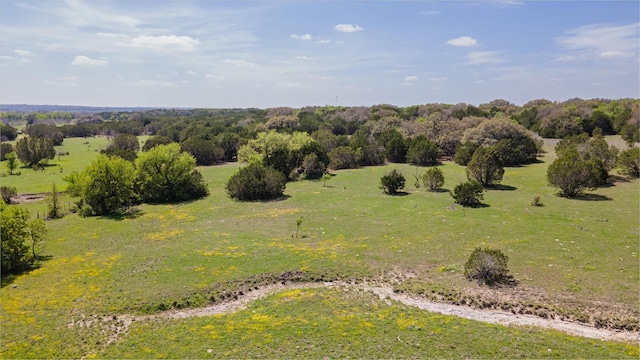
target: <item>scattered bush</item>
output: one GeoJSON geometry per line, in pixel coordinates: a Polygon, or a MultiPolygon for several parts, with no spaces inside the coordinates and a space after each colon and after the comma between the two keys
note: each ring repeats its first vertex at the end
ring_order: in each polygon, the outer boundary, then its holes
{"type": "Polygon", "coordinates": [[[620,153],[618,160],[618,164],[621,169],[621,172],[626,175],[635,178],[640,177],[640,148],[634,147],[620,153]]]}
{"type": "Polygon", "coordinates": [[[318,159],[318,157],[314,152],[305,156],[302,163],[302,167],[305,178],[310,179],[317,179],[321,178],[326,171],[326,165],[318,159]]]}
{"type": "Polygon", "coordinates": [[[394,169],[385,175],[380,179],[380,188],[383,189],[385,194],[394,195],[398,193],[398,190],[404,189],[406,179],[399,170],[394,169]]]}
{"type": "Polygon", "coordinates": [[[422,179],[424,186],[428,187],[430,191],[435,191],[441,188],[444,184],[444,176],[442,172],[439,168],[434,167],[427,170],[425,174],[423,174],[422,179]]]}
{"type": "Polygon", "coordinates": [[[110,157],[116,156],[131,162],[135,161],[137,154],[140,149],[138,138],[134,135],[126,133],[118,135],[114,137],[112,142],[102,153],[110,157]]]}
{"type": "Polygon", "coordinates": [[[598,159],[588,162],[581,160],[576,148],[572,148],[567,150],[550,165],[547,170],[547,179],[550,184],[560,189],[560,196],[570,198],[576,197],[582,194],[586,188],[594,188],[601,180],[603,169],[598,166],[598,159]]]}
{"type": "Polygon", "coordinates": [[[469,180],[478,182],[485,188],[501,181],[504,173],[504,169],[497,153],[493,147],[480,146],[474,153],[471,159],[467,165],[466,172],[469,180]]]}
{"type": "Polygon", "coordinates": [[[507,264],[508,258],[500,250],[476,248],[472,253],[467,261],[464,265],[464,274],[467,279],[472,280],[476,280],[481,283],[489,285],[493,285],[497,283],[503,282],[509,279],[507,264]]]}
{"type": "Polygon", "coordinates": [[[1,186],[0,189],[0,193],[3,201],[7,204],[11,204],[12,202],[11,198],[17,196],[17,191],[16,187],[5,186],[1,186]]]}
{"type": "Polygon", "coordinates": [[[455,163],[463,166],[467,166],[473,155],[475,151],[479,146],[478,144],[471,142],[467,142],[463,143],[460,143],[457,145],[454,160],[455,163]]]}
{"type": "Polygon", "coordinates": [[[242,168],[229,179],[225,187],[228,194],[231,198],[240,201],[272,200],[282,196],[286,186],[286,178],[282,173],[270,167],[266,167],[258,163],[252,163],[247,166],[242,168]]]}
{"type": "Polygon", "coordinates": [[[532,198],[531,205],[534,206],[539,207],[543,206],[543,202],[542,204],[540,196],[535,196],[532,198]]]}
{"type": "Polygon", "coordinates": [[[164,145],[169,144],[174,142],[171,138],[164,136],[160,135],[156,135],[147,139],[142,148],[142,151],[148,151],[152,149],[154,147],[160,145],[164,145]]]}
{"type": "Polygon", "coordinates": [[[8,143],[2,142],[4,143],[0,143],[0,161],[2,161],[6,160],[6,155],[13,152],[14,150],[12,145],[8,143]]]}
{"type": "Polygon", "coordinates": [[[10,152],[12,153],[6,154],[6,167],[8,168],[10,176],[11,175],[13,175],[13,171],[18,167],[19,163],[15,152],[10,152]]]}
{"type": "Polygon", "coordinates": [[[471,206],[471,207],[480,205],[483,198],[483,188],[481,184],[475,181],[471,181],[462,183],[456,186],[451,194],[455,201],[457,203],[463,206],[471,206]]]}
{"type": "Polygon", "coordinates": [[[423,135],[419,135],[410,142],[406,157],[407,162],[417,166],[433,166],[439,164],[438,159],[440,152],[436,144],[430,141],[423,135]]]}
{"type": "Polygon", "coordinates": [[[53,142],[51,139],[39,137],[23,137],[16,143],[15,152],[19,160],[26,165],[29,166],[37,165],[42,163],[46,163],[47,161],[55,158],[56,153],[53,142]]]}

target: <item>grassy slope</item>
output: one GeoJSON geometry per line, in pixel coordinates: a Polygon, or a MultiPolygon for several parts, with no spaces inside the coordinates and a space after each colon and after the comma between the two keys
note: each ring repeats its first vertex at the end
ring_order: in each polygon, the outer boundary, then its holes
{"type": "MultiPolygon", "coordinates": [[[[414,167],[399,165],[340,171],[324,188],[322,182],[298,182],[287,185],[287,200],[265,203],[234,203],[225,196],[223,184],[239,165],[233,164],[201,169],[211,188],[211,196],[191,203],[161,206],[142,205],[140,216],[128,219],[82,218],[73,215],[48,223],[51,237],[44,252],[52,257],[38,269],[15,280],[14,285],[2,289],[2,357],[76,357],[101,350],[104,340],[97,327],[69,330],[67,323],[83,315],[146,312],[176,303],[199,305],[206,303],[213,283],[246,279],[256,275],[301,269],[314,274],[370,277],[391,271],[415,273],[420,281],[447,288],[473,290],[478,287],[461,277],[462,264],[477,245],[501,248],[509,257],[509,268],[521,284],[517,288],[561,298],[570,295],[566,305],[573,301],[600,301],[635,310],[638,305],[638,180],[597,190],[600,201],[568,200],[554,196],[555,189],[547,186],[544,176],[549,160],[545,163],[506,170],[503,184],[517,189],[486,192],[485,199],[488,207],[476,209],[453,208],[450,195],[412,188],[414,167]],[[406,174],[409,195],[393,197],[383,195],[377,187],[379,177],[394,167],[406,174]],[[533,195],[541,196],[544,207],[530,207],[533,195]],[[299,239],[295,238],[296,220],[303,217],[299,239]]],[[[135,343],[148,341],[164,351],[174,351],[164,343],[186,329],[206,326],[207,319],[193,319],[157,326],[152,324],[133,327],[130,341],[108,350],[99,356],[154,357],[163,353],[147,353],[135,343]]],[[[508,356],[504,351],[481,353],[484,324],[465,334],[472,350],[437,353],[443,355],[508,356]]],[[[448,190],[464,179],[464,169],[450,162],[442,166],[448,190]]],[[[515,336],[544,343],[563,336],[554,333],[525,331],[515,336]]],[[[251,311],[210,319],[213,325],[228,321],[249,321],[251,311]]],[[[25,169],[22,176],[25,184],[32,181],[28,192],[48,191],[49,181],[29,180],[25,169]]],[[[392,334],[386,346],[397,346],[395,338],[402,329],[381,320],[376,324],[392,334]]],[[[581,355],[587,357],[600,357],[600,351],[611,349],[610,357],[622,357],[629,349],[616,346],[581,355]]],[[[460,342],[455,328],[442,327],[443,337],[438,343],[460,342]]],[[[241,332],[228,332],[225,337],[229,351],[246,336],[241,332]]],[[[322,332],[306,336],[310,344],[327,345],[322,332]]],[[[178,344],[173,357],[202,357],[207,353],[183,352],[178,344]]],[[[263,311],[280,311],[277,300],[258,304],[263,311]]],[[[424,348],[404,349],[396,355],[425,354],[424,348]]],[[[306,308],[293,303],[291,312],[301,317],[306,308]]],[[[271,356],[295,355],[278,346],[274,351],[271,356]]],[[[341,307],[328,300],[326,311],[338,313],[341,307]]],[[[280,335],[282,339],[291,338],[293,329],[286,327],[280,335]]],[[[531,345],[528,356],[547,356],[531,345]]],[[[314,290],[314,296],[331,300],[331,294],[314,290]]],[[[355,347],[355,352],[343,352],[334,356],[360,354],[364,347],[355,347]]],[[[435,316],[403,309],[422,319],[435,316]]],[[[355,309],[364,306],[356,299],[347,304],[355,309]]],[[[228,356],[254,356],[258,354],[229,352],[228,356]]],[[[339,320],[327,315],[323,319],[327,324],[339,320]]],[[[325,352],[319,351],[301,354],[317,357],[325,352]]],[[[504,335],[515,331],[494,327],[504,335]]],[[[395,305],[386,311],[400,312],[395,305]]],[[[30,205],[32,212],[41,205],[30,205]]]]}

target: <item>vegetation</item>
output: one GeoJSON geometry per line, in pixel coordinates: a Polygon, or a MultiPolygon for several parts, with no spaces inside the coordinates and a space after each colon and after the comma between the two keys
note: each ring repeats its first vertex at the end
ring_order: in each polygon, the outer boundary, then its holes
{"type": "Polygon", "coordinates": [[[5,155],[6,165],[10,175],[13,175],[13,171],[17,168],[19,164],[18,161],[17,156],[15,152],[11,152],[5,155]]]}
{"type": "Polygon", "coordinates": [[[13,152],[14,151],[13,146],[14,145],[4,142],[2,143],[0,143],[0,161],[2,161],[6,160],[6,155],[13,152]]]}
{"type": "Polygon", "coordinates": [[[471,254],[464,266],[464,274],[467,279],[472,280],[476,280],[487,285],[494,285],[498,283],[504,282],[509,279],[507,265],[508,257],[503,254],[500,250],[485,248],[476,248],[471,254]]]}
{"type": "Polygon", "coordinates": [[[620,153],[618,160],[619,165],[621,169],[622,173],[634,178],[640,177],[640,148],[634,147],[620,153]]]}
{"type": "Polygon", "coordinates": [[[46,233],[46,228],[41,219],[30,219],[29,211],[21,207],[5,205],[4,201],[0,201],[0,223],[2,224],[1,239],[1,268],[3,274],[22,271],[30,267],[36,259],[35,245],[43,239],[46,233]]]}
{"type": "Polygon", "coordinates": [[[454,198],[455,202],[463,206],[469,206],[471,207],[480,205],[483,198],[483,186],[479,183],[475,181],[470,181],[461,183],[455,187],[451,195],[454,198]]]}
{"type": "Polygon", "coordinates": [[[19,160],[27,166],[38,165],[44,164],[49,160],[54,159],[56,153],[54,148],[53,141],[50,139],[42,137],[24,137],[17,141],[15,148],[15,151],[19,160]]]}
{"type": "Polygon", "coordinates": [[[131,162],[135,161],[137,154],[140,149],[140,145],[137,136],[130,134],[126,133],[122,133],[114,137],[112,142],[105,150],[101,151],[108,156],[117,156],[123,159],[127,160],[131,162]]]}
{"type": "Polygon", "coordinates": [[[379,187],[383,190],[385,194],[394,195],[398,194],[399,190],[404,189],[406,179],[399,170],[394,169],[385,175],[381,177],[379,187]]]}
{"type": "Polygon", "coordinates": [[[498,154],[493,147],[480,146],[474,153],[471,159],[467,165],[466,172],[467,176],[470,181],[475,181],[484,187],[488,187],[500,182],[502,179],[505,171],[498,154]]]}
{"type": "Polygon", "coordinates": [[[547,179],[550,184],[559,188],[561,197],[573,198],[582,195],[587,188],[595,188],[605,182],[607,177],[607,173],[603,165],[602,161],[596,158],[588,161],[582,159],[576,148],[570,148],[565,151],[548,167],[547,174],[547,179]]]}
{"type": "Polygon", "coordinates": [[[16,196],[17,196],[17,191],[16,187],[8,186],[1,186],[0,189],[0,194],[5,204],[11,204],[12,202],[12,198],[16,196]]]}
{"type": "Polygon", "coordinates": [[[243,201],[270,200],[278,198],[282,196],[286,187],[286,179],[282,173],[270,167],[266,167],[258,163],[252,163],[247,166],[242,168],[227,181],[225,188],[229,197],[236,200],[243,201]]]}
{"type": "Polygon", "coordinates": [[[430,191],[436,191],[443,186],[445,181],[443,173],[439,168],[434,167],[429,169],[423,174],[422,179],[423,183],[425,187],[429,188],[430,191]]]}
{"type": "Polygon", "coordinates": [[[436,165],[439,163],[438,159],[440,155],[440,152],[436,144],[432,142],[425,136],[418,136],[412,140],[408,149],[406,157],[408,162],[417,166],[431,166],[436,165]]]}
{"type": "Polygon", "coordinates": [[[53,183],[50,196],[48,200],[47,218],[51,219],[55,219],[60,218],[63,216],[58,192],[57,187],[55,183],[53,183]]]}

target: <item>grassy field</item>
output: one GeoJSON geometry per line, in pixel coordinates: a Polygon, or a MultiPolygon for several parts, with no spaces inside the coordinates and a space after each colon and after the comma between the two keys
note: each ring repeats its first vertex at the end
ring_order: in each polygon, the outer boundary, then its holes
{"type": "MultiPolygon", "coordinates": [[[[81,218],[73,214],[47,223],[51,235],[41,254],[51,257],[37,269],[13,279],[4,279],[0,298],[2,305],[2,357],[79,357],[85,355],[101,357],[287,357],[291,356],[370,357],[560,357],[614,358],[638,356],[638,346],[579,339],[549,331],[501,327],[421,312],[396,303],[388,304],[365,295],[346,295],[330,290],[313,289],[284,303],[281,293],[260,301],[240,313],[203,318],[134,324],[123,340],[108,346],[101,326],[69,327],[69,323],[86,317],[154,313],[167,308],[200,306],[248,288],[295,276],[291,280],[372,279],[394,282],[397,290],[418,293],[445,301],[518,306],[530,312],[546,312],[585,321],[599,321],[606,325],[638,324],[638,259],[639,213],[638,180],[617,183],[579,201],[555,197],[555,189],[546,185],[545,172],[553,154],[548,154],[541,163],[506,170],[502,188],[485,192],[485,207],[472,209],[457,207],[447,192],[432,193],[413,186],[416,168],[408,165],[392,165],[334,172],[335,176],[328,182],[304,181],[287,184],[286,198],[275,202],[239,203],[231,201],[224,192],[224,182],[241,166],[237,163],[201,169],[212,193],[206,199],[174,205],[142,205],[134,216],[123,218],[81,218]],[[498,248],[509,256],[509,270],[520,283],[514,288],[489,289],[464,280],[462,265],[476,246],[498,248]],[[395,167],[407,176],[407,196],[385,196],[378,188],[379,178],[395,167]],[[530,206],[532,197],[540,195],[543,207],[530,206]],[[296,220],[303,219],[296,238],[296,220]],[[423,330],[414,332],[408,323],[423,330]]],[[[71,155],[62,158],[64,173],[82,169],[103,139],[64,139],[71,155]]],[[[21,176],[2,177],[2,185],[10,183],[21,193],[48,191],[56,174],[23,169],[21,176]]],[[[441,165],[448,190],[465,180],[464,168],[452,163],[441,165]]],[[[44,209],[44,203],[25,204],[33,214],[44,209]]]]}

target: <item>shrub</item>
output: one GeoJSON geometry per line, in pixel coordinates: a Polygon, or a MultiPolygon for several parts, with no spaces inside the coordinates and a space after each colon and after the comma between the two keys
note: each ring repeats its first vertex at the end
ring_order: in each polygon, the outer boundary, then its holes
{"type": "Polygon", "coordinates": [[[16,143],[15,152],[19,160],[23,163],[28,166],[36,165],[41,163],[45,163],[49,160],[54,158],[56,154],[52,140],[47,138],[29,137],[23,137],[16,143]]]}
{"type": "Polygon", "coordinates": [[[318,179],[322,177],[326,170],[326,165],[318,159],[318,157],[314,152],[305,156],[302,163],[302,167],[304,172],[305,177],[308,179],[318,179]]]}
{"type": "Polygon", "coordinates": [[[0,192],[2,199],[6,204],[10,204],[12,203],[11,198],[17,195],[17,191],[16,187],[5,186],[1,186],[0,188],[0,192]]]}
{"type": "Polygon", "coordinates": [[[112,142],[102,153],[110,157],[116,156],[131,162],[136,161],[137,153],[140,149],[138,138],[134,135],[125,133],[118,135],[114,137],[112,142]]]}
{"type": "Polygon", "coordinates": [[[398,193],[398,190],[404,189],[406,179],[399,170],[393,169],[387,174],[383,176],[380,180],[380,187],[384,192],[386,194],[394,195],[398,193]]]}
{"type": "Polygon", "coordinates": [[[535,196],[532,198],[531,205],[534,206],[539,207],[543,206],[540,196],[535,196]]]}
{"type": "Polygon", "coordinates": [[[623,151],[619,156],[618,159],[618,164],[620,167],[622,173],[631,177],[635,178],[640,177],[640,148],[636,147],[623,151]]]}
{"type": "Polygon", "coordinates": [[[478,182],[485,188],[501,181],[504,173],[504,168],[501,163],[498,155],[493,147],[480,146],[474,153],[471,159],[467,165],[466,172],[469,180],[478,182]]]}
{"type": "Polygon", "coordinates": [[[430,189],[430,191],[435,191],[440,188],[444,185],[444,176],[442,172],[439,168],[435,168],[428,169],[424,175],[423,173],[422,180],[424,185],[430,189]]]}
{"type": "Polygon", "coordinates": [[[478,144],[470,142],[464,142],[466,143],[461,143],[457,145],[454,159],[455,163],[463,166],[467,166],[473,155],[475,151],[479,146],[478,144]]]}
{"type": "Polygon", "coordinates": [[[440,152],[436,144],[430,141],[425,136],[421,135],[412,140],[408,149],[406,157],[407,162],[417,166],[431,166],[439,164],[438,159],[440,152]]]}
{"type": "Polygon", "coordinates": [[[477,206],[481,204],[480,200],[484,199],[483,198],[483,189],[482,185],[475,181],[471,181],[462,183],[456,186],[451,194],[455,201],[457,203],[463,206],[477,206]]]}
{"type": "Polygon", "coordinates": [[[598,173],[594,167],[595,162],[585,162],[580,159],[577,149],[573,148],[564,152],[562,156],[558,157],[547,169],[547,179],[550,184],[560,189],[560,196],[564,197],[571,198],[581,195],[586,188],[591,187],[595,184],[597,179],[592,178],[598,173]]]}
{"type": "Polygon", "coordinates": [[[82,200],[92,208],[95,215],[109,215],[126,209],[136,200],[137,196],[134,188],[136,180],[136,175],[134,165],[130,162],[119,157],[110,157],[100,154],[91,164],[87,166],[79,176],[82,200]]]}
{"type": "Polygon", "coordinates": [[[489,285],[493,285],[497,283],[503,282],[509,279],[507,265],[508,258],[500,250],[476,248],[471,254],[468,260],[464,265],[464,274],[467,279],[472,280],[476,280],[481,283],[489,285]]]}
{"type": "Polygon", "coordinates": [[[189,138],[180,145],[181,150],[190,154],[194,157],[198,166],[207,166],[216,164],[222,161],[224,154],[224,150],[214,141],[195,138],[189,138]]]}
{"type": "Polygon", "coordinates": [[[160,135],[156,135],[147,139],[142,148],[142,151],[148,151],[152,149],[154,147],[160,145],[165,145],[174,142],[171,138],[164,136],[160,135]]]}
{"type": "Polygon", "coordinates": [[[13,152],[14,150],[12,145],[8,143],[3,143],[5,142],[1,143],[0,144],[0,161],[2,161],[6,160],[6,155],[13,152]]]}
{"type": "Polygon", "coordinates": [[[348,146],[339,146],[330,151],[329,154],[330,161],[329,166],[330,168],[335,170],[342,169],[352,169],[358,167],[358,156],[357,152],[348,146]]]}
{"type": "Polygon", "coordinates": [[[286,186],[286,178],[282,173],[270,167],[266,167],[258,163],[254,163],[242,168],[229,179],[225,187],[228,194],[232,199],[243,201],[271,200],[282,196],[286,186]]]}

